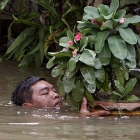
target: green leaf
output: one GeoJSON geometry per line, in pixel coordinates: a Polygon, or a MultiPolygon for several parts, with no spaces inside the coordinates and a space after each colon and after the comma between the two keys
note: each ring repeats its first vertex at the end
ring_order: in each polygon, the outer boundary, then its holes
{"type": "Polygon", "coordinates": [[[10,0],[1,0],[0,6],[0,10],[3,10],[6,6],[9,1],[10,0]]]}
{"type": "Polygon", "coordinates": [[[125,94],[129,94],[130,92],[134,87],[137,81],[137,79],[135,78],[130,79],[126,84],[125,87],[125,94]]]}
{"type": "Polygon", "coordinates": [[[18,57],[26,50],[26,46],[27,48],[29,44],[33,42],[33,40],[37,37],[33,36],[33,33],[35,32],[32,32],[28,38],[25,38],[25,39],[21,44],[16,47],[15,55],[14,59],[20,59],[18,57]]]}
{"type": "Polygon", "coordinates": [[[138,41],[139,46],[140,44],[140,38],[136,33],[135,35],[138,41]]]}
{"type": "Polygon", "coordinates": [[[115,15],[113,19],[114,21],[119,22],[119,20],[125,16],[126,12],[126,10],[124,9],[122,9],[118,11],[115,15]]]}
{"type": "Polygon", "coordinates": [[[19,67],[27,67],[29,63],[31,63],[33,60],[33,56],[34,58],[35,54],[30,55],[28,56],[29,55],[24,56],[24,57],[18,66],[19,67]]]}
{"type": "Polygon", "coordinates": [[[96,88],[96,82],[92,83],[94,84],[89,84],[87,81],[83,80],[84,85],[88,91],[88,92],[93,93],[95,92],[96,88]]]}
{"type": "Polygon", "coordinates": [[[116,13],[117,10],[119,6],[119,0],[112,0],[110,6],[109,12],[111,13],[113,13],[111,12],[116,13]]]}
{"type": "Polygon", "coordinates": [[[108,16],[104,16],[105,19],[108,20],[112,18],[113,14],[113,13],[109,14],[108,16]]]}
{"type": "Polygon", "coordinates": [[[125,90],[119,81],[115,80],[114,83],[115,81],[115,85],[120,93],[123,95],[125,91],[125,90]]]}
{"type": "MultiPolygon", "coordinates": [[[[71,45],[67,43],[69,42],[67,41],[70,41],[70,38],[68,37],[62,37],[61,39],[60,37],[59,44],[60,46],[67,47],[71,45]]],[[[72,40],[71,39],[71,41],[72,41],[72,40]]]]}
{"type": "Polygon", "coordinates": [[[123,74],[126,81],[127,80],[129,79],[129,70],[128,65],[127,67],[124,60],[121,61],[122,63],[123,74]]]}
{"type": "Polygon", "coordinates": [[[75,100],[72,95],[72,91],[70,94],[69,92],[70,101],[76,110],[79,110],[80,106],[80,103],[75,100]]]}
{"type": "Polygon", "coordinates": [[[78,102],[81,102],[83,98],[84,92],[84,86],[82,80],[79,78],[78,77],[75,81],[75,85],[73,89],[72,90],[72,95],[74,99],[78,102]]]}
{"type": "Polygon", "coordinates": [[[107,5],[99,4],[97,8],[98,8],[99,11],[102,16],[106,16],[109,15],[109,7],[107,5]]]}
{"type": "Polygon", "coordinates": [[[99,80],[97,81],[104,82],[105,80],[105,72],[103,68],[95,71],[95,77],[99,80]]]}
{"type": "Polygon", "coordinates": [[[80,71],[85,80],[86,81],[90,84],[94,84],[95,82],[95,75],[93,67],[85,65],[83,65],[80,67],[80,71]]]}
{"type": "Polygon", "coordinates": [[[64,77],[63,82],[64,89],[66,93],[70,93],[73,88],[75,87],[74,83],[75,79],[75,77],[69,78],[64,77]]]}
{"type": "Polygon", "coordinates": [[[21,33],[14,41],[9,47],[7,51],[6,50],[6,55],[12,52],[16,47],[22,43],[23,40],[24,42],[25,38],[27,38],[30,34],[35,28],[33,27],[29,27],[31,28],[27,28],[22,32],[21,33]]]}
{"type": "Polygon", "coordinates": [[[98,9],[92,6],[86,6],[84,9],[84,10],[87,15],[85,19],[85,16],[83,16],[83,19],[87,20],[88,19],[93,19],[101,17],[100,16],[98,9]],[[88,16],[88,17],[87,18],[87,16],[88,16]]]}
{"type": "Polygon", "coordinates": [[[109,31],[106,31],[102,32],[98,32],[96,37],[95,40],[95,49],[96,53],[100,53],[102,51],[105,41],[108,36],[110,32],[109,31]]]}
{"type": "Polygon", "coordinates": [[[59,93],[60,97],[64,97],[66,94],[64,89],[63,82],[61,81],[59,81],[59,93]]]}
{"type": "Polygon", "coordinates": [[[126,61],[126,65],[130,68],[135,68],[136,66],[136,54],[134,46],[130,44],[127,44],[127,49],[128,51],[126,59],[129,61],[126,61]]]}
{"type": "Polygon", "coordinates": [[[119,35],[116,35],[109,37],[108,40],[109,47],[114,56],[119,59],[123,59],[126,58],[127,54],[127,47],[125,42],[119,35]]]}
{"type": "Polygon", "coordinates": [[[98,55],[99,58],[102,65],[105,66],[109,64],[111,59],[111,52],[107,43],[105,43],[102,50],[98,55]]]}
{"type": "Polygon", "coordinates": [[[100,58],[95,58],[94,63],[95,61],[94,67],[97,69],[101,69],[102,67],[102,65],[99,59],[100,58]]]}
{"type": "Polygon", "coordinates": [[[54,61],[55,59],[55,57],[52,57],[47,63],[46,68],[49,69],[55,65],[54,61]]]}
{"type": "Polygon", "coordinates": [[[123,29],[125,28],[119,28],[118,30],[120,34],[120,35],[127,43],[132,44],[132,45],[137,43],[137,39],[132,29],[128,28],[123,29]]]}
{"type": "Polygon", "coordinates": [[[86,65],[93,66],[95,65],[95,62],[94,62],[96,54],[94,51],[88,49],[84,49],[84,50],[79,59],[79,61],[80,61],[86,64],[86,65]]]}
{"type": "Polygon", "coordinates": [[[81,53],[86,46],[87,46],[88,42],[88,37],[82,37],[82,39],[80,41],[80,51],[81,53]]]}
{"type": "Polygon", "coordinates": [[[123,87],[124,84],[124,79],[123,72],[120,66],[119,66],[114,69],[118,80],[123,87]]]}
{"type": "MultiPolygon", "coordinates": [[[[74,36],[72,32],[69,30],[68,29],[67,34],[68,38],[72,41],[74,40],[74,36]]],[[[59,45],[61,46],[60,43],[59,45]]],[[[60,41],[61,41],[61,40],[60,39],[60,41]]]]}
{"type": "Polygon", "coordinates": [[[52,77],[56,77],[61,74],[62,74],[62,72],[67,63],[63,63],[61,62],[58,66],[54,67],[51,73],[52,77]]]}
{"type": "Polygon", "coordinates": [[[135,102],[140,100],[140,98],[139,98],[135,95],[129,95],[126,99],[127,102],[135,102]]]}
{"type": "Polygon", "coordinates": [[[113,22],[111,20],[107,20],[100,28],[100,30],[104,30],[107,29],[112,30],[113,28],[113,22]]]}
{"type": "Polygon", "coordinates": [[[76,64],[79,59],[80,55],[75,56],[77,57],[71,57],[68,63],[69,69],[71,71],[72,71],[76,68],[76,64]]]}
{"type": "Polygon", "coordinates": [[[63,50],[59,52],[48,52],[48,55],[57,57],[58,58],[71,57],[72,55],[71,51],[64,49],[66,50],[63,50]]]}
{"type": "Polygon", "coordinates": [[[88,101],[93,104],[94,103],[94,99],[89,91],[85,90],[84,95],[86,97],[87,101],[88,101]]]}
{"type": "MultiPolygon", "coordinates": [[[[122,98],[122,95],[119,93],[115,91],[113,91],[111,95],[111,96],[114,95],[119,96],[119,98],[122,98]]],[[[116,98],[116,97],[115,96],[115,98],[116,98]]]]}

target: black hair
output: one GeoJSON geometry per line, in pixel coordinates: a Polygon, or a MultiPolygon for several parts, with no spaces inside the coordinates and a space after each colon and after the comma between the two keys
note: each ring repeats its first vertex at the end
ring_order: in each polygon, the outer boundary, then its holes
{"type": "Polygon", "coordinates": [[[34,91],[33,90],[31,87],[33,85],[37,82],[41,80],[47,81],[43,78],[39,77],[32,76],[30,77],[29,77],[23,81],[19,82],[16,86],[13,92],[12,91],[11,101],[15,104],[20,106],[24,103],[29,102],[27,103],[31,103],[33,102],[32,99],[32,95],[34,91]]]}

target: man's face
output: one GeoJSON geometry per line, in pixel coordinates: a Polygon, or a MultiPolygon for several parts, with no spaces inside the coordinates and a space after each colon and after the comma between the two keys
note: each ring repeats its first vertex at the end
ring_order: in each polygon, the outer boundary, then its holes
{"type": "Polygon", "coordinates": [[[49,83],[45,81],[41,80],[42,81],[39,81],[30,87],[34,90],[32,91],[34,91],[32,95],[33,103],[33,107],[61,107],[63,105],[62,102],[61,98],[60,97],[56,92],[55,88],[49,83]]]}

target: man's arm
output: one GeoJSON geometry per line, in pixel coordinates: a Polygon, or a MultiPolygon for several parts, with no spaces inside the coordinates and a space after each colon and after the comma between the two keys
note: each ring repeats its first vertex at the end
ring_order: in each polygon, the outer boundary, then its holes
{"type": "Polygon", "coordinates": [[[87,116],[95,116],[96,117],[109,115],[111,113],[109,111],[103,110],[98,110],[93,112],[89,112],[87,108],[87,100],[84,96],[82,103],[80,111],[81,114],[87,116]]]}

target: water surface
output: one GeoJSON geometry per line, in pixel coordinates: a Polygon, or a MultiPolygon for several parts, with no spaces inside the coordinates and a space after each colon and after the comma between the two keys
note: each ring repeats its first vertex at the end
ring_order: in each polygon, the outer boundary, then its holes
{"type": "Polygon", "coordinates": [[[25,68],[18,68],[16,62],[8,61],[0,63],[0,140],[39,140],[37,139],[44,140],[139,140],[140,138],[140,124],[139,126],[140,119],[138,116],[132,117],[122,116],[124,117],[101,117],[97,118],[91,117],[82,117],[74,110],[69,102],[64,102],[64,106],[61,110],[57,109],[51,109],[47,108],[41,109],[33,109],[25,108],[13,105],[10,101],[11,93],[17,83],[27,77],[32,75],[44,77],[51,83],[55,84],[57,81],[50,76],[50,72],[44,68],[37,68],[33,67],[25,68]]]}

